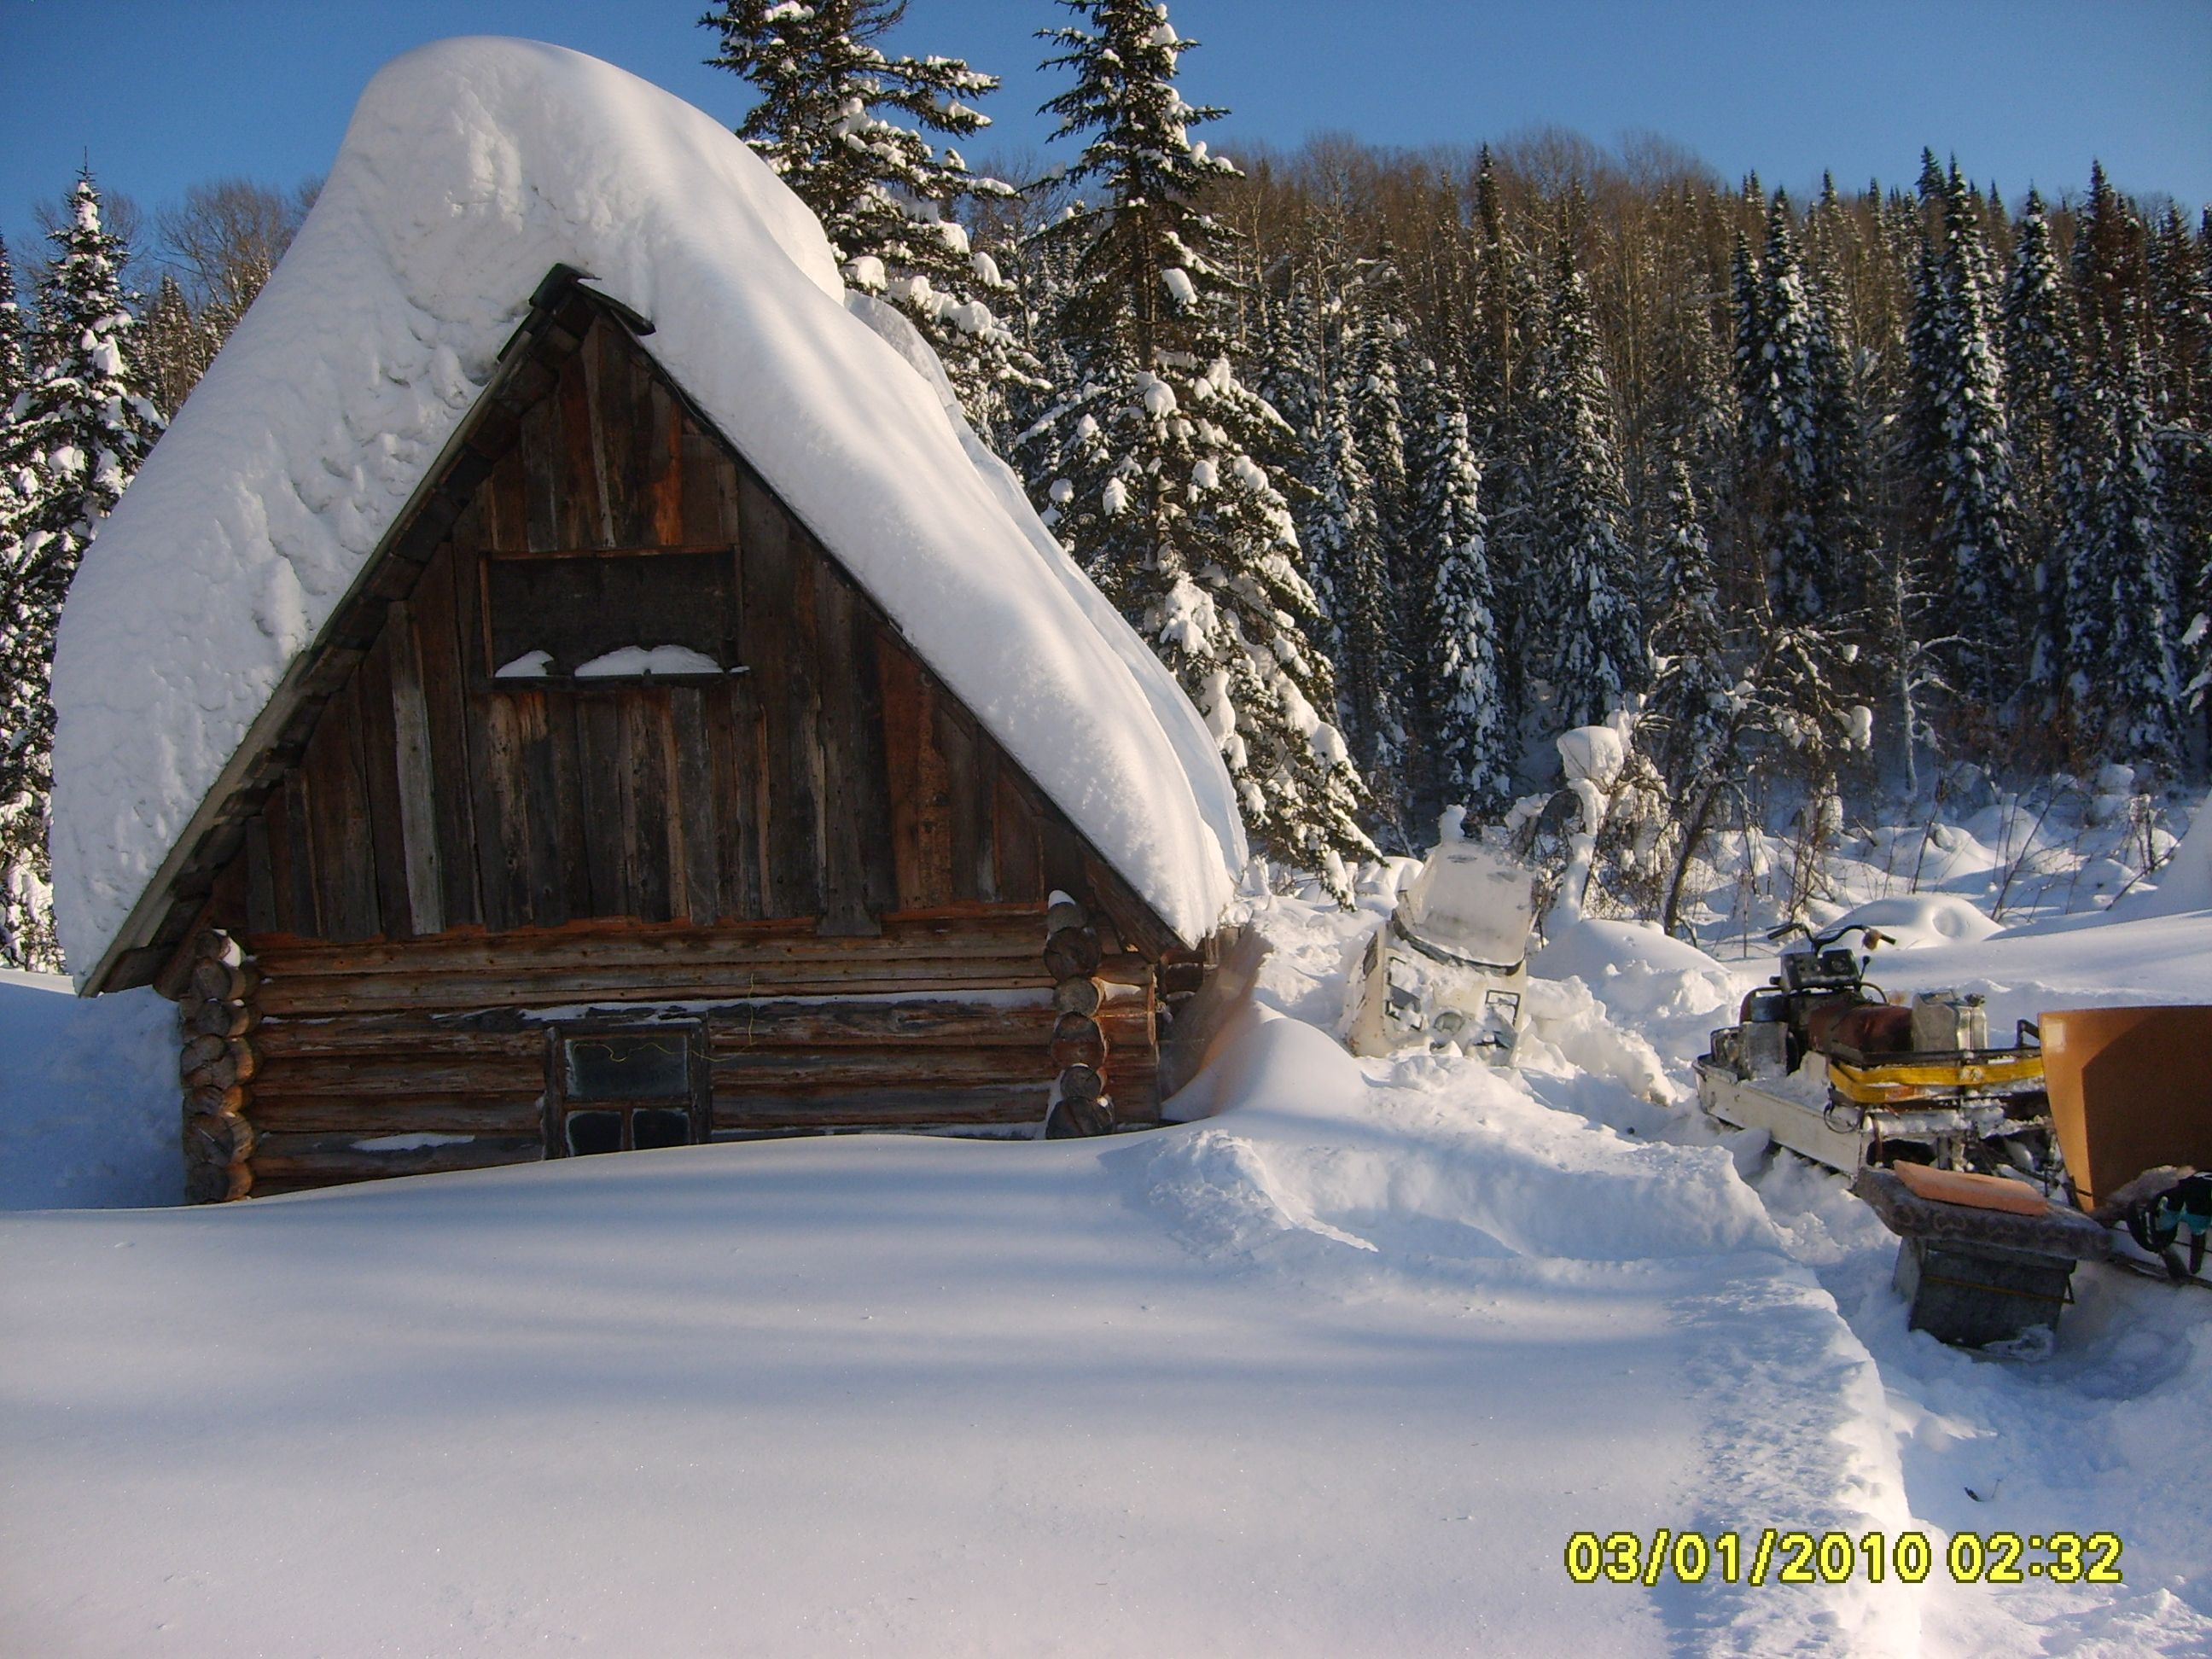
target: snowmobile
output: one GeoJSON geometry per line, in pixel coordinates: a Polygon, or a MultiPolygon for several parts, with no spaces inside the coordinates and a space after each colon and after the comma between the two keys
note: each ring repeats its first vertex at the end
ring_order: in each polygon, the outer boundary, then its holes
{"type": "Polygon", "coordinates": [[[1850,1176],[1864,1164],[1890,1165],[1903,1161],[1973,1171],[2017,1170],[2052,1191],[2060,1181],[2059,1156],[2049,1113],[2039,1031],[2033,1021],[2019,1021],[2011,1047],[1991,1048],[1984,1000],[1942,989],[1894,1001],[1866,979],[1868,957],[1840,942],[1848,932],[1862,932],[1861,948],[1869,955],[1885,935],[1848,924],[1819,934],[1793,923],[1768,937],[1807,936],[1802,948],[1784,950],[1775,977],[1743,998],[1738,1024],[1712,1032],[1709,1052],[1695,1061],[1700,1102],[1710,1115],[1735,1127],[1765,1129],[1780,1146],[1850,1176]]]}
{"type": "Polygon", "coordinates": [[[1528,868],[1505,853],[1482,842],[1449,836],[1431,854],[1385,924],[1370,939],[1360,971],[1352,978],[1346,1024],[1351,1049],[1360,1056],[1386,1056],[1419,1044],[1438,1053],[1451,1048],[1501,1066],[1511,1063],[1528,1018],[1525,1009],[1528,944],[1534,921],[1534,876],[1528,868]]]}

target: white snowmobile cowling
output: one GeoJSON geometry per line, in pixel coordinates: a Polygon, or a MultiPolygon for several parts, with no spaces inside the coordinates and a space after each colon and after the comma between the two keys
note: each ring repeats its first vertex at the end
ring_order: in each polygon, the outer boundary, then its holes
{"type": "Polygon", "coordinates": [[[1534,917],[1533,879],[1527,868],[1501,852],[1474,842],[1446,842],[1433,851],[1413,885],[1401,898],[1395,920],[1420,943],[1474,966],[1510,972],[1524,959],[1534,917]]]}

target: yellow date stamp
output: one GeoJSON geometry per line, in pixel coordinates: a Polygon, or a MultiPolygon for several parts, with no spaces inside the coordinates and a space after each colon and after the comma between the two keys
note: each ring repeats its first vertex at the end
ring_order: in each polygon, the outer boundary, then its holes
{"type": "MultiPolygon", "coordinates": [[[[1564,1558],[1569,1578],[1578,1583],[1605,1582],[1655,1586],[1668,1577],[1680,1583],[1815,1584],[1923,1583],[1938,1566],[1937,1551],[1926,1534],[1764,1529],[1756,1534],[1660,1528],[1648,1539],[1633,1532],[1576,1532],[1568,1540],[1564,1558]]],[[[1954,1533],[1942,1552],[1941,1565],[1954,1583],[2004,1584],[2041,1580],[2065,1583],[2121,1583],[2122,1539],[2110,1532],[2030,1534],[1997,1531],[1954,1533]]]]}

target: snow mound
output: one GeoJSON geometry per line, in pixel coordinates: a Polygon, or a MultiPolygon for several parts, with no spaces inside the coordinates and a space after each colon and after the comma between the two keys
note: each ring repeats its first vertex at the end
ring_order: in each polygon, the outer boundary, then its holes
{"type": "Polygon", "coordinates": [[[872,319],[854,315],[820,226],[748,147],[702,112],[609,64],[550,45],[479,36],[424,46],[383,69],[365,91],[319,202],[281,265],[88,550],[61,623],[56,667],[56,896],[66,951],[80,972],[106,954],[285,672],[314,640],[468,410],[546,270],[565,262],[655,323],[647,349],[885,611],[977,718],[1173,927],[1195,942],[1231,896],[1246,852],[1227,773],[1188,700],[1054,544],[1000,465],[946,413],[933,379],[872,319]]]}
{"type": "Polygon", "coordinates": [[[2155,887],[2122,893],[2112,903],[2108,913],[2116,921],[2169,916],[2196,911],[2212,911],[2212,798],[2196,811],[2190,828],[2160,872],[2155,887]]]}
{"type": "Polygon", "coordinates": [[[1203,1086],[1218,1114],[1205,1123],[1122,1153],[1146,1201],[1169,1217],[1180,1237],[1210,1253],[1255,1254],[1282,1239],[1319,1240],[1395,1255],[1415,1240],[1421,1255],[1613,1261],[1687,1257],[1780,1249],[1780,1239],[1723,1149],[1645,1143],[1593,1131],[1583,1118],[1540,1105],[1510,1079],[1475,1062],[1436,1060],[1422,1054],[1398,1062],[1377,1087],[1340,1047],[1313,1027],[1263,1009],[1232,1037],[1182,1101],[1203,1086]]]}
{"type": "Polygon", "coordinates": [[[64,976],[0,970],[0,1210],[137,1207],[180,1204],[183,1199],[173,1008],[150,989],[142,988],[91,1003],[78,1001],[64,976]]]}
{"type": "MultiPolygon", "coordinates": [[[[1531,957],[1531,972],[1545,980],[1582,981],[1625,1036],[1634,1036],[1679,1066],[1704,1049],[1712,1027],[1733,1021],[1735,1006],[1751,977],[1648,924],[1585,919],[1560,931],[1531,957]]],[[[1632,1085],[1633,1092],[1649,1096],[1652,1090],[1632,1085]]],[[[1539,1032],[1558,1045],[1549,1030],[1539,1032]]],[[[1569,1054],[1590,1070],[1588,1060],[1569,1054]]]]}
{"type": "Polygon", "coordinates": [[[1875,953],[1982,941],[2000,931],[2000,926],[1970,902],[1950,894],[1924,893],[1881,898],[1860,905],[1822,927],[1824,933],[1838,927],[1875,929],[1887,937],[1875,953]]]}

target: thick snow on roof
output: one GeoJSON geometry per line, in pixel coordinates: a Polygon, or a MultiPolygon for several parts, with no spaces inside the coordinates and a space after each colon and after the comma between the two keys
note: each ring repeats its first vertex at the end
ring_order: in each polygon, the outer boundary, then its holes
{"type": "Polygon", "coordinates": [[[80,975],[106,953],[290,664],[312,643],[474,401],[544,273],[565,262],[655,323],[650,352],[874,598],[966,705],[1171,927],[1195,942],[1229,900],[1246,851],[1229,780],[1200,717],[1170,676],[1044,532],[1005,468],[945,409],[921,343],[866,305],[849,310],[831,251],[812,216],[747,147],[705,114],[606,63],[543,43],[475,36],[432,44],[393,61],[369,83],[319,199],[285,259],[88,550],[62,619],[53,683],[58,719],[53,857],[63,944],[80,975]]]}

